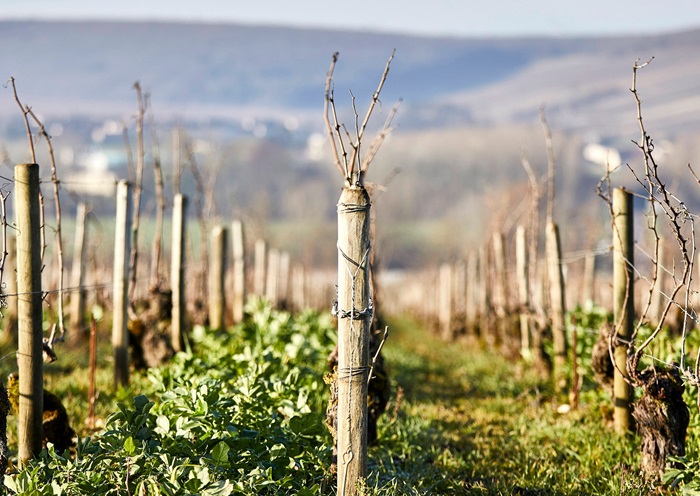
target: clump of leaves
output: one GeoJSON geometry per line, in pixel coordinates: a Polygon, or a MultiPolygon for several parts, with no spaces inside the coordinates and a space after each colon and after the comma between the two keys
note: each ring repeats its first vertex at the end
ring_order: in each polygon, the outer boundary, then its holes
{"type": "Polygon", "coordinates": [[[118,410],[108,418],[105,431],[94,438],[81,439],[74,458],[61,456],[51,447],[20,471],[7,477],[6,484],[10,494],[167,494],[171,495],[290,494],[320,494],[327,485],[330,442],[323,420],[325,358],[335,344],[329,321],[309,313],[295,318],[257,302],[250,309],[252,318],[229,333],[215,334],[200,328],[193,337],[193,353],[179,353],[167,366],[150,371],[142,394],[134,398],[130,405],[120,404],[118,410]]]}

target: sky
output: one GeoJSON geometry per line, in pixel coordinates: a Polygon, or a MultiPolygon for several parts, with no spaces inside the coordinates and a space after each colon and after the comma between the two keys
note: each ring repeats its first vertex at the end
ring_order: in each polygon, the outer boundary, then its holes
{"type": "Polygon", "coordinates": [[[433,36],[530,36],[537,35],[558,36],[652,34],[700,27],[700,2],[694,0],[490,0],[476,2],[472,0],[354,0],[347,1],[321,0],[39,0],[0,0],[0,19],[84,19],[163,20],[281,25],[288,26],[397,32],[433,36]]]}

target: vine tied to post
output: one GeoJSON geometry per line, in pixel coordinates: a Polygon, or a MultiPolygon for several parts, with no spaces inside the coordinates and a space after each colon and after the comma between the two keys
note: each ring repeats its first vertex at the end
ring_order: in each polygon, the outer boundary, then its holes
{"type": "Polygon", "coordinates": [[[392,108],[382,129],[374,138],[363,159],[361,151],[361,143],[368,124],[387,78],[396,50],[394,49],[388,59],[376,90],[373,94],[367,111],[362,122],[360,123],[354,94],[350,91],[354,121],[354,138],[350,133],[345,124],[340,122],[336,109],[333,76],[336,64],[339,56],[339,52],[334,52],[326,80],[324,106],[324,120],[328,137],[331,144],[333,159],[344,180],[346,187],[356,186],[364,187],[364,175],[386,137],[393,131],[392,122],[400,104],[401,100],[392,108]]]}

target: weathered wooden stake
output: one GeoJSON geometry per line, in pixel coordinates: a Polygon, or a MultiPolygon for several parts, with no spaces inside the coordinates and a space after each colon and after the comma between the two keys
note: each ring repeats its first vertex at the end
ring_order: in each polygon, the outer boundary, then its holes
{"type": "Polygon", "coordinates": [[[266,258],[267,252],[267,243],[262,239],[258,239],[255,244],[254,275],[253,294],[258,297],[263,297],[265,294],[266,270],[267,262],[266,258]]]}
{"type": "Polygon", "coordinates": [[[278,302],[278,289],[280,269],[280,255],[277,249],[272,248],[268,252],[268,258],[266,279],[265,294],[266,299],[270,302],[273,307],[276,307],[278,302]]]}
{"type": "Polygon", "coordinates": [[[490,348],[494,348],[496,343],[496,333],[493,327],[492,309],[491,288],[492,288],[490,276],[488,250],[484,247],[480,247],[478,254],[478,279],[480,288],[478,309],[479,309],[480,332],[482,337],[490,348]]]}
{"type": "Polygon", "coordinates": [[[78,204],[76,216],[76,222],[75,241],[71,280],[71,284],[73,291],[71,295],[70,310],[70,326],[69,339],[75,343],[82,341],[84,336],[84,324],[85,302],[84,286],[86,237],[86,228],[87,206],[84,202],[78,204]]]}
{"type": "Polygon", "coordinates": [[[209,306],[209,318],[210,328],[215,331],[220,331],[225,329],[225,312],[226,308],[225,285],[225,277],[227,264],[227,260],[228,231],[222,226],[216,226],[212,229],[211,236],[211,248],[209,252],[208,292],[209,306]]]}
{"type": "Polygon", "coordinates": [[[525,355],[530,348],[530,298],[528,256],[528,248],[526,236],[526,227],[521,225],[516,229],[516,272],[520,311],[521,350],[521,354],[525,355]]]}
{"type": "Polygon", "coordinates": [[[279,308],[284,310],[288,308],[290,273],[290,256],[288,252],[282,252],[280,255],[279,266],[278,289],[278,302],[279,308]]]}
{"type": "Polygon", "coordinates": [[[440,329],[440,333],[443,339],[448,341],[452,339],[451,325],[452,317],[452,268],[450,264],[445,263],[440,266],[439,275],[438,302],[438,317],[440,329]]]}
{"type": "Polygon", "coordinates": [[[369,290],[370,221],[370,197],[362,186],[343,188],[338,204],[338,326],[339,330],[338,351],[338,425],[337,433],[338,473],[338,495],[343,496],[356,496],[359,484],[367,475],[367,393],[368,389],[370,324],[372,317],[369,290]]]}
{"type": "Polygon", "coordinates": [[[244,236],[242,222],[239,220],[234,220],[231,227],[232,233],[233,267],[233,296],[232,301],[233,323],[237,324],[243,321],[244,315],[244,307],[246,298],[245,275],[245,261],[244,236]]]}
{"type": "Polygon", "coordinates": [[[304,266],[300,264],[294,264],[292,272],[292,297],[293,305],[292,307],[295,312],[301,312],[306,309],[308,305],[307,300],[307,295],[306,272],[304,266]]]}
{"type": "Polygon", "coordinates": [[[125,181],[120,181],[117,187],[117,204],[116,219],[113,288],[113,316],[112,339],[114,354],[114,373],[115,387],[129,384],[129,362],[128,345],[129,341],[128,324],[128,298],[132,216],[131,185],[125,181]]]}
{"type": "Polygon", "coordinates": [[[19,400],[18,425],[18,459],[22,466],[42,450],[43,382],[43,367],[42,344],[43,339],[42,316],[41,253],[41,233],[39,195],[39,164],[17,164],[15,168],[15,178],[17,241],[18,336],[19,400]]]}
{"type": "Polygon", "coordinates": [[[185,264],[186,242],[186,221],[187,197],[179,193],[174,196],[173,208],[171,258],[172,315],[171,328],[171,343],[174,351],[178,352],[184,350],[185,316],[185,264]]]}
{"type": "Polygon", "coordinates": [[[478,258],[475,252],[471,251],[467,256],[466,273],[466,292],[465,313],[466,327],[468,334],[475,334],[478,309],[477,310],[478,302],[478,258]]]}
{"type": "Polygon", "coordinates": [[[568,348],[565,319],[566,308],[565,301],[565,290],[561,259],[561,250],[558,226],[552,222],[548,222],[546,230],[546,239],[547,259],[550,294],[551,316],[551,324],[554,348],[554,374],[555,390],[561,393],[566,389],[567,383],[565,372],[568,348]]]}
{"type": "Polygon", "coordinates": [[[585,257],[584,262],[584,267],[583,288],[581,302],[583,305],[588,306],[592,305],[596,301],[595,290],[595,279],[596,259],[596,255],[592,253],[588,253],[585,257]]]}
{"type": "Polygon", "coordinates": [[[504,237],[502,233],[497,232],[492,235],[493,265],[493,303],[497,318],[498,339],[502,346],[508,346],[508,338],[507,334],[508,330],[507,320],[508,310],[508,294],[505,262],[506,264],[504,237]]]}
{"type": "Polygon", "coordinates": [[[632,424],[630,407],[633,399],[633,390],[626,380],[628,376],[627,367],[627,357],[628,343],[632,335],[634,323],[634,299],[633,248],[634,244],[633,221],[633,198],[632,193],[621,188],[615,188],[613,192],[613,275],[614,297],[614,315],[617,340],[614,344],[614,356],[616,365],[614,375],[614,420],[615,430],[622,435],[631,429],[632,424]]]}

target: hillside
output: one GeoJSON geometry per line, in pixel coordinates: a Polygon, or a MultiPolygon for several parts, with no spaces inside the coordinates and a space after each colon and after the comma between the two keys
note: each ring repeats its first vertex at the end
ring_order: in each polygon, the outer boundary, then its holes
{"type": "Polygon", "coordinates": [[[383,64],[393,48],[398,50],[383,100],[389,102],[404,98],[402,126],[423,128],[456,124],[501,124],[534,122],[539,105],[547,102],[549,115],[558,128],[608,136],[626,135],[633,118],[628,111],[631,67],[635,59],[657,58],[639,85],[650,103],[649,116],[670,133],[700,126],[700,65],[696,48],[700,42],[700,30],[656,36],[607,38],[523,38],[515,39],[433,38],[349,31],[343,32],[256,26],[160,23],[78,22],[0,22],[0,66],[3,78],[15,76],[26,100],[41,108],[43,113],[60,115],[124,113],[132,108],[132,83],[138,79],[150,93],[159,114],[190,118],[293,115],[319,121],[324,79],[332,52],[339,51],[342,55],[336,74],[338,93],[351,88],[361,102],[372,93],[383,64]]]}
{"type": "MultiPolygon", "coordinates": [[[[686,163],[697,164],[700,149],[696,137],[700,124],[700,30],[646,37],[481,39],[435,38],[346,31],[342,32],[255,26],[162,23],[60,22],[0,22],[0,77],[15,76],[23,101],[41,113],[56,141],[64,187],[79,196],[86,194],[85,185],[113,188],[113,177],[129,177],[121,126],[125,122],[133,143],[136,100],[132,85],[137,79],[151,96],[168,185],[172,178],[172,128],[181,127],[192,139],[216,199],[211,212],[226,217],[234,211],[254,223],[257,234],[286,245],[299,258],[334,264],[335,247],[312,241],[333,230],[338,181],[323,134],[322,107],[325,78],[333,51],[341,52],[334,79],[341,120],[352,122],[349,89],[356,95],[358,109],[365,109],[392,48],[397,51],[373,124],[379,126],[399,97],[405,100],[395,121],[398,127],[386,142],[370,172],[369,181],[382,183],[385,177],[397,175],[377,202],[378,233],[385,263],[394,266],[421,265],[437,258],[454,258],[486,239],[493,229],[511,229],[526,213],[523,201],[530,189],[520,159],[524,151],[540,175],[546,170],[546,159],[538,112],[543,103],[553,132],[557,164],[557,203],[560,214],[580,227],[563,231],[565,250],[598,243],[608,213],[593,191],[603,169],[583,159],[583,147],[595,142],[619,148],[623,162],[636,163],[640,156],[631,141],[638,136],[634,101],[629,91],[634,60],[656,58],[640,75],[638,83],[648,129],[656,141],[666,177],[679,187],[675,190],[695,210],[696,183],[687,179],[686,163]],[[84,180],[95,155],[111,175],[98,168],[96,180],[84,180]]],[[[4,166],[26,157],[24,127],[9,88],[0,93],[0,157],[4,166]]],[[[99,215],[112,215],[113,203],[104,199],[94,202],[99,215]]],[[[152,209],[151,175],[147,174],[144,205],[152,209]]],[[[185,173],[182,191],[195,192],[194,178],[185,173]]]]}

